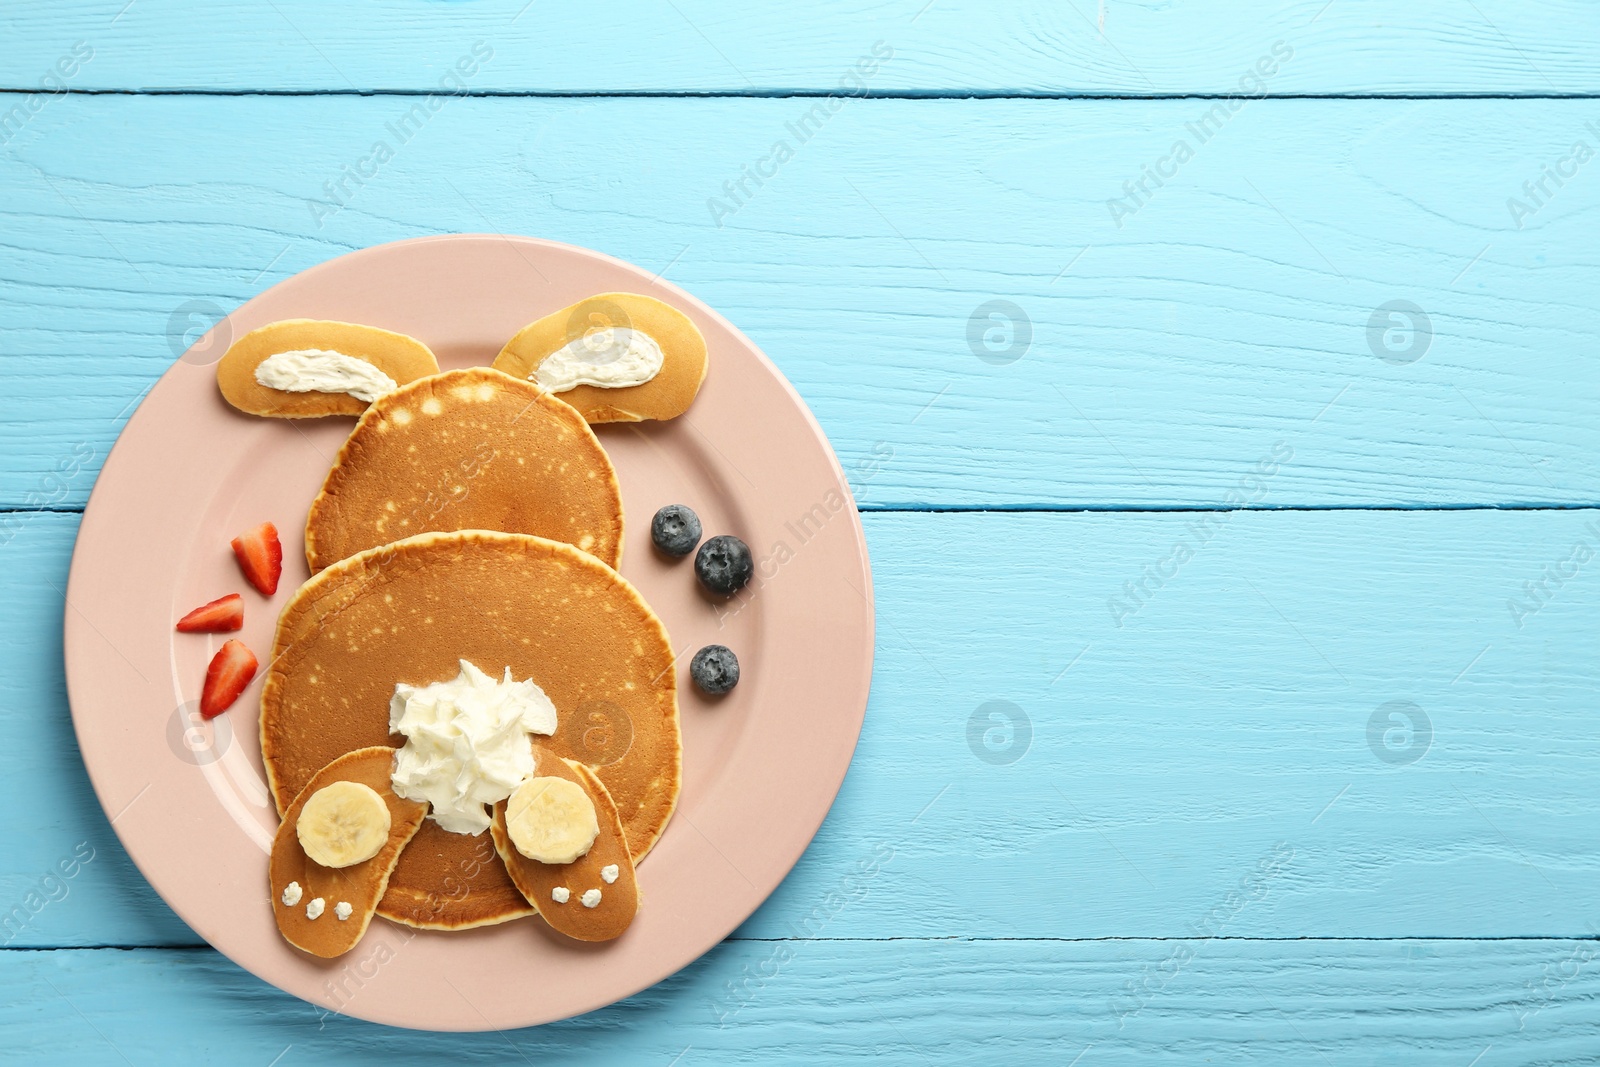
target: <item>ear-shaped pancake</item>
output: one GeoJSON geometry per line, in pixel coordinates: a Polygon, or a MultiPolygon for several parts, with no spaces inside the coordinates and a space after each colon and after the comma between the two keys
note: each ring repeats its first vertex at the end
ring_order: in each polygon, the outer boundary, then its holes
{"type": "Polygon", "coordinates": [[[376,745],[343,755],[316,773],[287,808],[273,844],[268,870],[274,913],[281,933],[291,944],[317,957],[332,958],[347,952],[360,941],[387,888],[390,876],[403,850],[421,827],[428,805],[402,799],[391,790],[390,779],[394,749],[376,745]],[[356,782],[377,793],[389,810],[387,837],[372,858],[339,868],[324,867],[311,859],[302,847],[297,826],[308,799],[335,782],[356,782]]]}
{"type": "Polygon", "coordinates": [[[555,864],[529,859],[517,849],[507,825],[508,800],[494,805],[491,834],[513,883],[554,930],[582,941],[606,941],[620,936],[631,923],[638,907],[638,892],[632,860],[629,854],[617,810],[607,790],[587,767],[556,756],[535,743],[535,776],[559,777],[579,784],[593,804],[600,830],[588,852],[569,863],[555,864]]]}
{"type": "Polygon", "coordinates": [[[534,535],[570,544],[615,568],[621,560],[623,507],[615,471],[594,433],[575,410],[538,386],[482,367],[435,374],[398,389],[373,402],[345,442],[311,507],[305,534],[307,561],[313,573],[361,551],[423,533],[477,529],[534,535]]]}
{"type": "Polygon", "coordinates": [[[579,383],[556,394],[592,423],[625,422],[671,419],[683,413],[694,399],[706,375],[707,351],[704,339],[692,321],[680,311],[654,298],[631,293],[607,293],[593,296],[524,326],[504,347],[491,366],[521,380],[538,380],[539,364],[572,343],[580,346],[598,330],[628,330],[644,334],[658,347],[663,358],[659,372],[642,384],[614,388],[579,383]]]}
{"type": "Polygon", "coordinates": [[[371,400],[343,391],[292,391],[261,384],[258,372],[275,381],[273,370],[288,374],[311,372],[311,376],[333,372],[343,377],[323,381],[347,380],[352,370],[376,388],[392,388],[438,372],[437,360],[427,346],[414,338],[374,327],[331,321],[297,319],[274,322],[247,333],[230,347],[217,366],[219,390],[231,405],[247,413],[271,417],[302,418],[336,415],[361,415],[371,400]],[[260,366],[271,357],[280,357],[261,373],[260,366]]]}

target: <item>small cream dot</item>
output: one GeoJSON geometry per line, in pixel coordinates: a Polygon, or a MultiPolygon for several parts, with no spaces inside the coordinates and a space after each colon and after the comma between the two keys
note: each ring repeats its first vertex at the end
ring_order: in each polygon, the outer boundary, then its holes
{"type": "Polygon", "coordinates": [[[292,881],[284,888],[281,899],[285,906],[296,906],[302,898],[302,889],[298,882],[292,881]]]}
{"type": "Polygon", "coordinates": [[[615,883],[620,874],[618,865],[614,864],[610,864],[601,868],[600,873],[602,880],[608,884],[615,883]]]}
{"type": "Polygon", "coordinates": [[[342,901],[337,903],[334,910],[337,917],[340,921],[345,921],[349,919],[353,913],[353,906],[348,902],[342,901]]]}
{"type": "Polygon", "coordinates": [[[323,898],[319,897],[313,899],[306,905],[306,915],[308,919],[313,920],[317,919],[323,912],[325,908],[325,902],[323,898]]]}
{"type": "Polygon", "coordinates": [[[581,898],[581,903],[586,907],[591,909],[597,906],[601,901],[602,894],[599,888],[592,888],[584,892],[581,898]]]}
{"type": "Polygon", "coordinates": [[[559,886],[552,889],[552,899],[557,903],[566,903],[570,898],[570,891],[567,887],[559,886]]]}

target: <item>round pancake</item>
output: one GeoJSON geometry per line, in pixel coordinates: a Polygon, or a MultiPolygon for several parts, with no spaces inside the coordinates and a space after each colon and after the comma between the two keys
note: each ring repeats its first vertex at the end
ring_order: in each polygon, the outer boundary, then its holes
{"type": "MultiPolygon", "coordinates": [[[[558,709],[558,730],[551,738],[535,738],[547,751],[591,766],[616,805],[630,852],[637,863],[655,843],[674,809],[681,780],[681,751],[673,654],[665,628],[632,586],[604,564],[568,545],[529,535],[467,531],[424,534],[360,553],[317,574],[293,595],[279,619],[262,695],[261,744],[267,778],[280,814],[317,771],[342,754],[373,745],[400,743],[389,731],[389,706],[396,682],[424,685],[456,677],[463,657],[496,677],[509,666],[515,679],[533,678],[558,709]]],[[[400,857],[377,913],[413,925],[452,930],[504,921],[534,911],[509,878],[488,834],[452,834],[428,819],[400,857]]]]}
{"type": "Polygon", "coordinates": [[[344,444],[311,507],[305,533],[306,558],[313,573],[358,552],[424,532],[480,529],[532,534],[576,545],[614,568],[621,561],[623,510],[615,469],[588,424],[574,409],[538,386],[483,367],[434,374],[403,386],[371,403],[344,444]]]}
{"type": "Polygon", "coordinates": [[[609,388],[581,384],[556,395],[579,411],[591,423],[624,422],[672,419],[688,409],[701,387],[707,368],[707,348],[701,332],[685,314],[660,300],[636,293],[600,293],[528,324],[507,342],[491,366],[523,381],[532,378],[541,362],[556,350],[596,329],[623,327],[642,331],[656,341],[664,356],[662,368],[652,380],[636,386],[609,388]]]}
{"type": "Polygon", "coordinates": [[[370,362],[400,385],[439,372],[438,364],[432,350],[415,338],[370,326],[332,321],[296,319],[274,322],[250,332],[231,345],[217,365],[218,387],[227,401],[243,412],[270,417],[309,418],[336,415],[361,415],[370,402],[345,393],[315,392],[287,392],[261,385],[255,379],[256,368],[271,355],[294,350],[311,349],[332,350],[370,362]]]}

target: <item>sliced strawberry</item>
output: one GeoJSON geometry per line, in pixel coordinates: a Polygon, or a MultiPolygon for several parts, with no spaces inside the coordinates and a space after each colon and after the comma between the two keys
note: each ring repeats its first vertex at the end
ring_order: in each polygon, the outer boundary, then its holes
{"type": "Polygon", "coordinates": [[[283,554],[277,530],[271,522],[265,522],[233,539],[231,545],[244,575],[251,585],[268,597],[275,593],[281,575],[283,554]]]}
{"type": "Polygon", "coordinates": [[[242,597],[237,592],[217,599],[191,611],[178,621],[175,628],[181,632],[228,632],[241,630],[243,624],[244,610],[242,597]]]}
{"type": "Polygon", "coordinates": [[[256,657],[246,646],[236,639],[230,639],[223,644],[208,666],[202,693],[200,710],[203,719],[210,719],[228,709],[255,677],[258,665],[256,657]]]}

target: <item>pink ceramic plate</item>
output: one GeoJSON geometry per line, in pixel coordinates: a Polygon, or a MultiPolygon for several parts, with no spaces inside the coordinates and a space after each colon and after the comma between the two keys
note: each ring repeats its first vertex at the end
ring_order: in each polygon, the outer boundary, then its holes
{"type": "Polygon", "coordinates": [[[322,1008],[392,1025],[441,1030],[503,1029],[551,1021],[605,1006],[669,976],[717,944],[771,893],[810,842],[834,798],[855,747],[868,695],[873,645],[872,589],[863,535],[841,468],[805,404],[752,342],[704,304],[638,268],[587,250],[531,239],[476,235],[409,240],[347,255],[282,282],[225,318],[164,375],[127,424],[93,492],[74,552],[65,629],[67,680],[77,737],[98,796],[133,861],[172,908],[216,948],[252,973],[322,1008]],[[638,873],[644,903],[634,924],[619,941],[592,947],[560,939],[534,918],[456,934],[420,932],[376,919],[360,945],[338,961],[304,956],[279,938],[268,902],[267,855],[277,820],[263,780],[257,724],[260,678],[226,715],[202,727],[194,713],[207,663],[224,636],[175,634],[173,622],[191,608],[233,590],[246,597],[245,643],[264,656],[281,606],[307,576],[301,536],[309,504],[353,421],[250,418],[226,406],[215,385],[214,365],[230,340],[270,321],[303,316],[376,325],[422,338],[447,368],[487,363],[522,325],[594,293],[619,290],[651,294],[685,311],[707,337],[709,377],[688,414],[674,421],[598,428],[621,479],[628,523],[622,571],[664,619],[678,654],[685,776],[677,813],[638,873]],[[648,519],[661,504],[687,503],[700,514],[707,534],[738,533],[757,556],[757,577],[735,601],[720,606],[699,594],[690,561],[666,562],[651,548],[648,519]],[[227,546],[232,536],[265,519],[279,525],[286,554],[283,582],[270,602],[246,586],[227,546]],[[706,643],[725,643],[740,655],[742,682],[726,699],[705,699],[687,678],[689,655],[706,643]]]}

